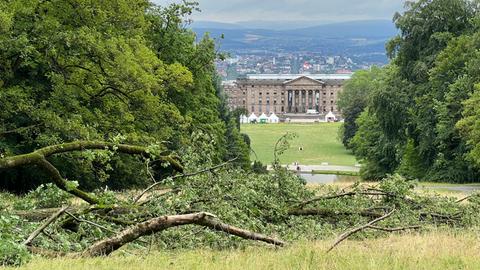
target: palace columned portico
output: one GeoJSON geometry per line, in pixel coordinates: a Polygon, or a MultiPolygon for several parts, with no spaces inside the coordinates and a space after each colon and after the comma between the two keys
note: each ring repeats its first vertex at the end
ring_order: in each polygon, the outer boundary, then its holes
{"type": "MultiPolygon", "coordinates": [[[[285,82],[284,87],[288,97],[288,104],[287,109],[284,113],[305,113],[309,110],[314,110],[317,112],[328,111],[327,107],[323,106],[322,97],[327,95],[326,91],[327,87],[325,82],[321,80],[317,80],[304,76],[293,80],[285,82]]],[[[325,105],[327,104],[325,101],[325,105]]]]}
{"type": "Polygon", "coordinates": [[[309,110],[314,110],[317,112],[321,112],[320,103],[320,90],[288,90],[288,105],[286,113],[305,113],[309,110]]]}

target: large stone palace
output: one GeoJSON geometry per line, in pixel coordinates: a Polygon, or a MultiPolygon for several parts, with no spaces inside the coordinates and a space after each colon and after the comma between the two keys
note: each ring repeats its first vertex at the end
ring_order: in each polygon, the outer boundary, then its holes
{"type": "Polygon", "coordinates": [[[284,75],[262,74],[260,75],[248,75],[239,78],[235,81],[224,82],[224,88],[228,96],[229,105],[231,109],[244,108],[250,113],[254,113],[258,115],[264,113],[268,115],[274,113],[282,117],[305,115],[324,115],[330,112],[340,117],[340,113],[337,106],[337,100],[339,92],[341,92],[345,81],[351,78],[351,74],[294,74],[284,75]]]}

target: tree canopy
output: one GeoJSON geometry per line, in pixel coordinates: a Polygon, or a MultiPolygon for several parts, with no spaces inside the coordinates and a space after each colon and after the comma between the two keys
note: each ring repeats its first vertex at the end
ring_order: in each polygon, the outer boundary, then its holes
{"type": "MultiPolygon", "coordinates": [[[[0,153],[5,156],[30,152],[40,147],[78,140],[100,140],[148,145],[162,145],[164,151],[178,150],[189,143],[190,134],[196,130],[202,130],[216,146],[219,161],[232,156],[239,156],[238,164],[248,165],[248,149],[228,112],[221,113],[218,109],[225,101],[221,98],[222,90],[215,77],[214,61],[222,55],[216,52],[215,41],[207,36],[198,39],[193,32],[185,28],[186,17],[197,9],[197,3],[188,1],[164,7],[154,5],[146,0],[135,1],[119,0],[108,1],[58,0],[13,0],[0,3],[0,153]],[[236,146],[227,154],[225,140],[236,146]]],[[[149,178],[142,160],[126,156],[110,157],[104,154],[80,153],[77,160],[70,163],[53,159],[55,165],[62,168],[67,178],[79,181],[90,188],[106,184],[112,187],[121,187],[128,182],[132,185],[141,184],[149,178]]],[[[25,169],[17,171],[0,172],[0,177],[9,180],[0,184],[4,188],[22,190],[33,188],[41,182],[34,171],[25,169]]]]}
{"type": "Polygon", "coordinates": [[[477,129],[474,124],[476,116],[472,105],[475,100],[475,85],[479,83],[479,41],[478,37],[479,3],[475,1],[461,0],[423,0],[406,3],[406,11],[402,14],[397,14],[393,20],[401,33],[387,44],[387,52],[392,59],[390,65],[384,68],[379,79],[369,81],[356,76],[349,82],[339,104],[350,104],[364,113],[357,121],[349,119],[350,113],[344,105],[346,116],[343,139],[365,163],[364,176],[368,178],[380,178],[390,173],[399,172],[410,178],[427,180],[456,182],[477,181],[480,177],[480,170],[471,158],[476,156],[474,135],[477,129]],[[365,94],[362,102],[349,100],[356,91],[365,94]]]}

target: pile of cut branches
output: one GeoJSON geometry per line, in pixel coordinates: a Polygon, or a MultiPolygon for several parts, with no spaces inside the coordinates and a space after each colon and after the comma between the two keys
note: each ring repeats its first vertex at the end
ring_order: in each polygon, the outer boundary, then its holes
{"type": "Polygon", "coordinates": [[[229,162],[214,164],[205,152],[200,153],[195,149],[188,149],[182,152],[182,161],[174,155],[163,156],[138,146],[118,145],[101,142],[77,142],[41,149],[29,154],[1,159],[0,169],[15,168],[19,166],[35,166],[49,173],[52,184],[44,186],[21,198],[8,195],[0,209],[0,231],[2,242],[0,246],[0,264],[20,264],[28,260],[29,254],[39,254],[45,256],[106,256],[119,249],[124,252],[148,252],[152,249],[209,247],[218,248],[234,247],[247,244],[247,239],[278,246],[300,239],[321,239],[339,235],[332,248],[349,237],[372,237],[415,230],[426,230],[440,226],[467,228],[479,224],[480,201],[477,195],[460,200],[434,195],[417,194],[414,190],[415,182],[408,181],[397,175],[391,176],[375,185],[358,183],[343,189],[332,186],[320,186],[316,189],[307,188],[301,178],[277,165],[271,174],[256,174],[233,167],[229,162]],[[48,157],[72,151],[83,151],[87,149],[141,156],[150,160],[160,160],[168,167],[174,168],[174,174],[162,179],[155,179],[152,173],[152,185],[143,190],[118,193],[104,190],[92,193],[87,192],[62,177],[62,173],[48,161],[48,157]],[[81,199],[83,203],[71,199],[81,199]]]}

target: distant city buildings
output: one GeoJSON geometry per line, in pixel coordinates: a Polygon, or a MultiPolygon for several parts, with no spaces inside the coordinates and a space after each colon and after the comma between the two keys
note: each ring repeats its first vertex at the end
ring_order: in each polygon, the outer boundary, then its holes
{"type": "Polygon", "coordinates": [[[363,60],[357,63],[354,56],[329,56],[318,53],[304,52],[305,53],[275,52],[270,52],[248,51],[233,56],[225,61],[217,62],[216,64],[218,72],[224,80],[235,80],[237,77],[249,74],[349,74],[356,70],[367,69],[374,65],[384,65],[384,63],[374,61],[370,62],[363,60]]]}

